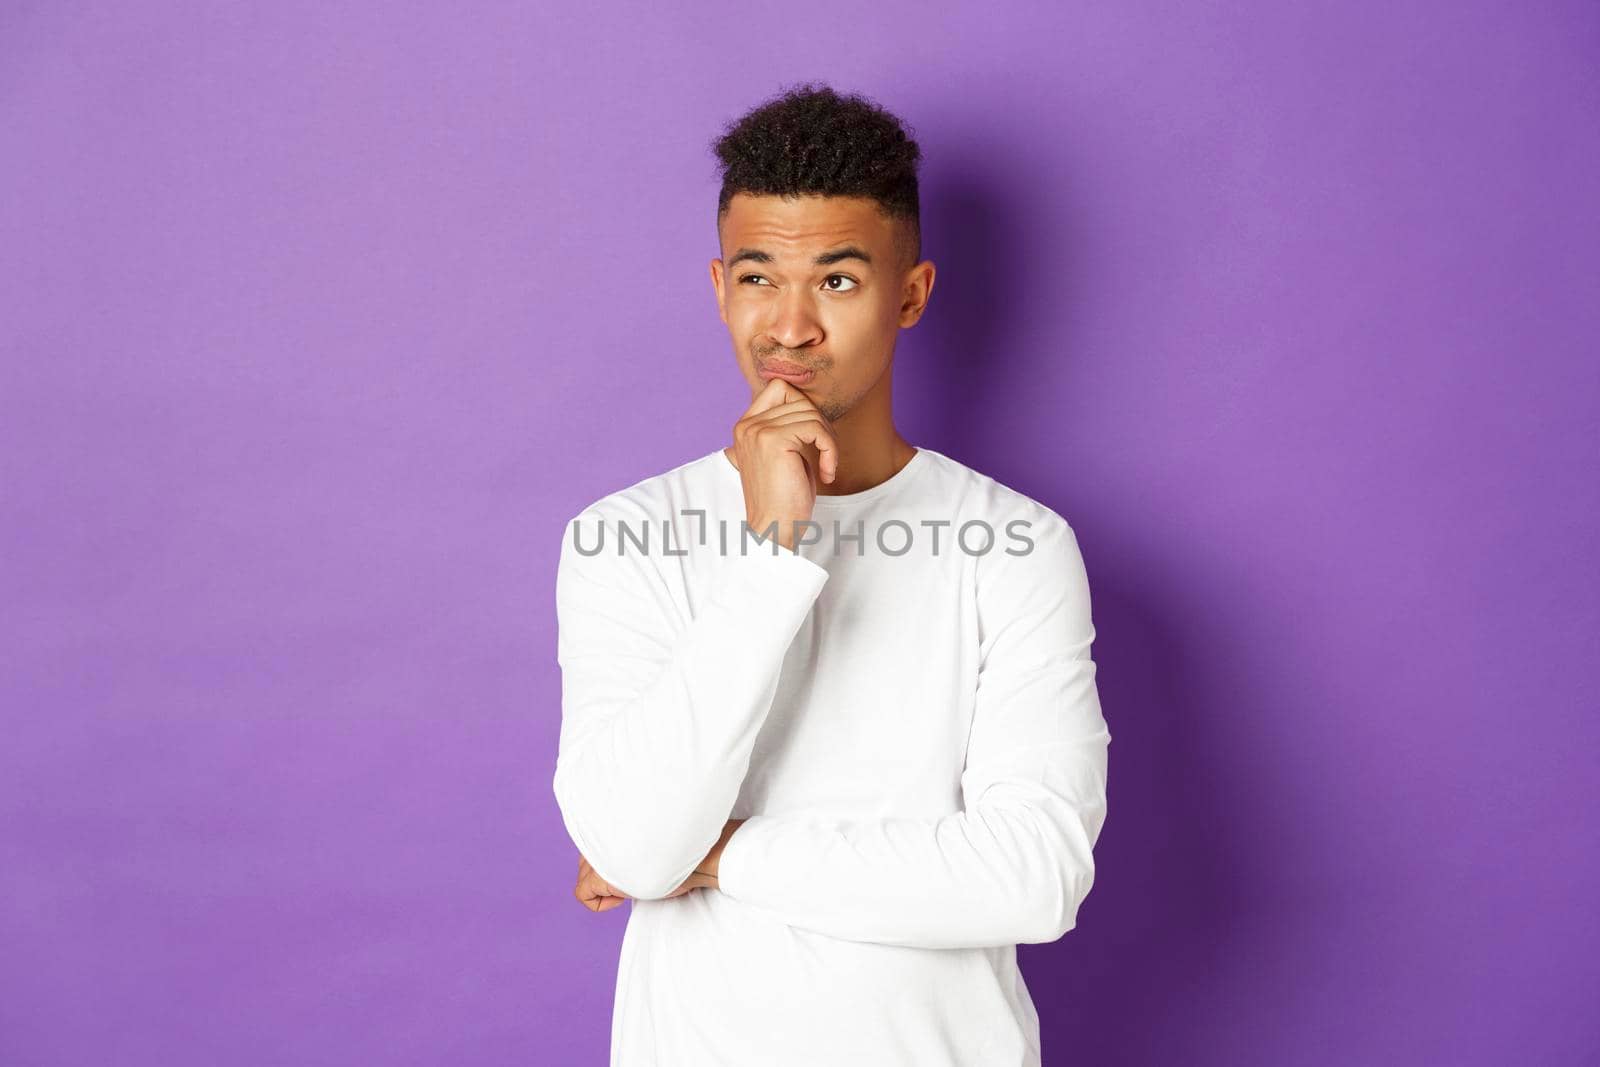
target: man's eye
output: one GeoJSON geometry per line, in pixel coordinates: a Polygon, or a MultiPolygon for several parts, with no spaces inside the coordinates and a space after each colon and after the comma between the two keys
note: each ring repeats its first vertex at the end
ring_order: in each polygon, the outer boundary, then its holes
{"type": "MultiPolygon", "coordinates": [[[[836,274],[828,276],[825,282],[830,292],[847,292],[860,285],[856,280],[848,276],[836,274]],[[831,285],[836,280],[849,283],[848,287],[841,288],[831,285]]],[[[738,280],[742,284],[747,284],[760,281],[763,285],[768,284],[763,276],[751,274],[741,276],[738,280]]]]}

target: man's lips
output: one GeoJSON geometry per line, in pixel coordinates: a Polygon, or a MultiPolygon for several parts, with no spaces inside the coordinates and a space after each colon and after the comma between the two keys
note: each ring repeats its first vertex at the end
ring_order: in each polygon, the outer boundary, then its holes
{"type": "Polygon", "coordinates": [[[763,363],[758,369],[758,375],[765,380],[770,380],[774,378],[781,378],[794,384],[802,384],[809,381],[814,375],[814,370],[800,365],[784,361],[774,361],[767,363],[763,363]]]}

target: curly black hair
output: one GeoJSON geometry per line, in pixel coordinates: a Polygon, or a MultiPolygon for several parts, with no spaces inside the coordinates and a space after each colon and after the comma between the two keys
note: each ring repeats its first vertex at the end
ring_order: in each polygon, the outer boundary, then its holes
{"type": "Polygon", "coordinates": [[[716,216],[719,229],[734,194],[798,196],[805,195],[864,197],[875,200],[885,214],[900,221],[898,243],[904,266],[909,267],[921,259],[921,233],[917,169],[922,153],[901,120],[872,101],[857,94],[841,95],[824,83],[807,83],[786,89],[728,125],[710,146],[720,162],[723,177],[716,216]]]}

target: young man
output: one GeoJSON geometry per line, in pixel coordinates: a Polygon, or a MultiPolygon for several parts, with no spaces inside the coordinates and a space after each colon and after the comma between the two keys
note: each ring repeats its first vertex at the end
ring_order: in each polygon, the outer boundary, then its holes
{"type": "Polygon", "coordinates": [[[1097,697],[1088,580],[1073,529],[1052,509],[896,432],[891,411],[891,367],[897,332],[923,315],[936,272],[921,256],[916,167],[921,152],[894,117],[859,97],[806,86],[743,116],[715,144],[724,172],[711,281],[753,402],[732,427],[732,444],[597,500],[566,525],[556,584],[564,708],[553,792],[580,856],[577,898],[597,913],[632,900],[619,963],[612,1029],[612,1067],[704,1064],[1013,1067],[1041,1063],[1038,1016],[1016,962],[1016,944],[1050,942],[1072,928],[1094,879],[1093,849],[1105,820],[1108,731],[1097,697]]]}

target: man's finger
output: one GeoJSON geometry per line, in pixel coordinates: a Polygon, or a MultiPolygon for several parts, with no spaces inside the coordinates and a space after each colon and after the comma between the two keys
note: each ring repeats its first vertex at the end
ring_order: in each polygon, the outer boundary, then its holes
{"type": "Polygon", "coordinates": [[[755,414],[784,403],[799,399],[806,399],[805,395],[784,378],[771,378],[763,389],[757,393],[745,415],[755,414]]]}
{"type": "Polygon", "coordinates": [[[829,422],[827,418],[810,398],[802,395],[799,399],[784,402],[750,416],[746,416],[740,421],[747,421],[752,425],[762,425],[781,420],[790,415],[802,413],[829,422]]]}
{"type": "Polygon", "coordinates": [[[830,484],[836,476],[839,464],[839,446],[827,420],[814,411],[801,410],[788,415],[774,417],[772,421],[763,424],[762,430],[769,433],[779,433],[785,438],[810,446],[801,453],[809,468],[815,464],[814,476],[819,475],[830,484]]]}

